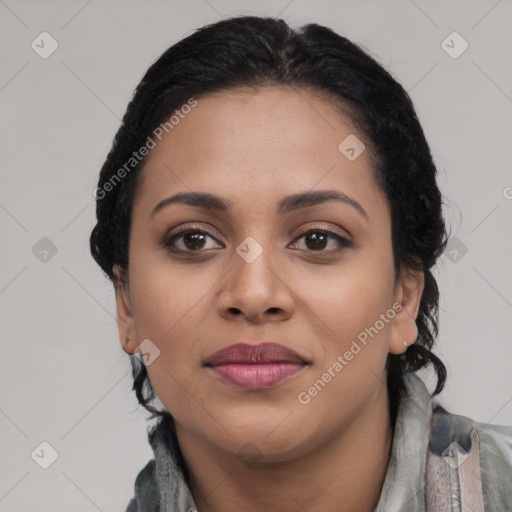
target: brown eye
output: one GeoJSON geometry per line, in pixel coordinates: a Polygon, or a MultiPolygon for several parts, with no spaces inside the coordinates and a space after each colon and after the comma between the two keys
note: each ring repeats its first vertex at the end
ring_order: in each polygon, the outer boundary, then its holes
{"type": "Polygon", "coordinates": [[[217,246],[210,247],[206,247],[208,239],[216,240],[209,232],[202,229],[192,228],[186,228],[166,237],[162,243],[162,245],[172,251],[181,252],[200,252],[214,248],[217,246]]]}
{"type": "Polygon", "coordinates": [[[318,252],[323,252],[327,253],[338,252],[344,248],[351,247],[352,243],[348,239],[337,234],[330,230],[314,229],[301,234],[296,240],[304,239],[306,249],[299,249],[302,250],[308,250],[318,252]],[[325,250],[328,246],[329,242],[333,242],[334,248],[329,250],[325,250]]]}

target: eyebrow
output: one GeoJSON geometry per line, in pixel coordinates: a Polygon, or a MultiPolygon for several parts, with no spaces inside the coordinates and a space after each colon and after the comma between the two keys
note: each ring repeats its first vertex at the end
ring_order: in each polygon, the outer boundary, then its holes
{"type": "MultiPolygon", "coordinates": [[[[278,204],[277,213],[281,215],[304,208],[315,206],[330,201],[337,201],[350,206],[357,210],[362,217],[369,222],[370,218],[359,202],[340,191],[334,190],[318,190],[292,194],[281,199],[278,204]]],[[[196,192],[179,192],[160,201],[153,209],[149,217],[152,217],[159,211],[165,207],[172,204],[184,204],[200,208],[211,211],[228,212],[234,205],[230,201],[210,193],[196,192]]]]}

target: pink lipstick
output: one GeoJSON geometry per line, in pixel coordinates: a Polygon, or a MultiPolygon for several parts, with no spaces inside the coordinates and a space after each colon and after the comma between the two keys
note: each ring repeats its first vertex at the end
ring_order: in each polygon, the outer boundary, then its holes
{"type": "Polygon", "coordinates": [[[265,342],[255,345],[241,343],[227,347],[213,354],[205,361],[204,366],[209,367],[211,371],[225,380],[241,388],[252,390],[263,389],[273,386],[303,369],[309,363],[294,351],[276,343],[270,342],[265,342]]]}

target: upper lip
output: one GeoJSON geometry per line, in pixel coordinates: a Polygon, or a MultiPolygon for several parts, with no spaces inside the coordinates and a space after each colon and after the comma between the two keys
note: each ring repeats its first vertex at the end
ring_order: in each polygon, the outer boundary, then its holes
{"type": "Polygon", "coordinates": [[[263,342],[256,345],[245,343],[240,343],[231,345],[216,352],[207,358],[204,364],[206,366],[216,366],[224,364],[253,364],[276,363],[288,363],[303,364],[308,363],[298,353],[282,345],[272,342],[263,342]]]}

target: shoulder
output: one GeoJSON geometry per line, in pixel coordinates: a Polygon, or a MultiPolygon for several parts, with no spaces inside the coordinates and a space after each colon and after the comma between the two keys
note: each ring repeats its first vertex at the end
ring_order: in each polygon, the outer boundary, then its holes
{"type": "Polygon", "coordinates": [[[452,490],[461,495],[466,494],[467,498],[481,503],[485,511],[512,510],[512,427],[479,422],[461,415],[452,414],[440,406],[436,406],[433,411],[430,433],[429,456],[429,470],[437,480],[454,481],[457,474],[457,489],[451,484],[452,490]]]}
{"type": "Polygon", "coordinates": [[[135,497],[131,499],[125,512],[159,512],[158,496],[158,492],[155,475],[156,462],[152,458],[137,475],[134,486],[135,490],[135,497]]]}
{"type": "Polygon", "coordinates": [[[432,450],[440,455],[451,442],[456,442],[468,452],[471,448],[471,431],[475,429],[478,436],[480,456],[484,455],[496,459],[500,459],[512,469],[512,426],[505,426],[479,422],[467,417],[450,413],[442,407],[438,405],[433,410],[430,442],[432,450]]]}

